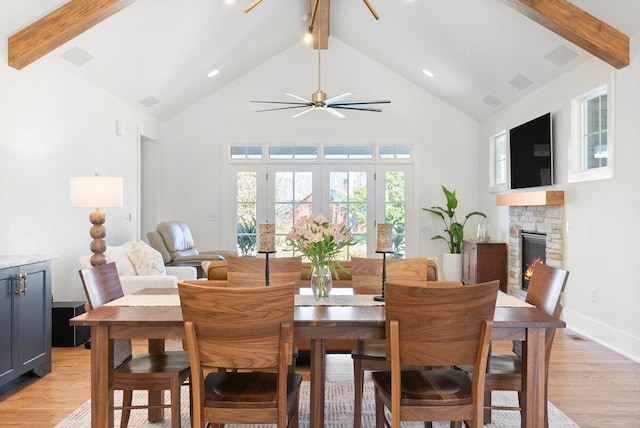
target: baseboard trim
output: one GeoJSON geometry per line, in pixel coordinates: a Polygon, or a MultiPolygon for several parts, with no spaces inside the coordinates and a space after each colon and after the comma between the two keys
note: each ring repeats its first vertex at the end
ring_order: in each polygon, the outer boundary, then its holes
{"type": "Polygon", "coordinates": [[[567,328],[609,349],[634,361],[640,364],[640,338],[632,336],[628,333],[568,309],[563,310],[563,318],[567,324],[567,328]]]}

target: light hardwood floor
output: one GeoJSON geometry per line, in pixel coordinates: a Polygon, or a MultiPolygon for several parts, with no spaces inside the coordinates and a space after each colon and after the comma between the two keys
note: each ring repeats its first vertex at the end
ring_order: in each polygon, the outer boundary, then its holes
{"type": "MultiPolygon", "coordinates": [[[[591,341],[582,339],[570,330],[557,332],[551,361],[549,393],[550,400],[582,427],[631,427],[640,425],[640,365],[609,350],[591,341]]],[[[90,351],[81,346],[73,348],[53,348],[53,371],[41,379],[33,377],[24,380],[8,390],[0,390],[0,427],[14,426],[40,428],[53,426],[90,398],[90,351]]],[[[328,357],[327,380],[352,380],[351,358],[347,355],[337,355],[328,357]]],[[[136,350],[142,350],[144,343],[136,343],[136,350]]],[[[300,368],[307,376],[309,369],[300,368]]]]}

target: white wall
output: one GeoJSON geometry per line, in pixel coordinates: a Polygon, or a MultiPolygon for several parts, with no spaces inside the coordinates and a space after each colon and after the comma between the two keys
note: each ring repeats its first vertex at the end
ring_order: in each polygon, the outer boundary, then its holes
{"type": "Polygon", "coordinates": [[[109,94],[55,66],[46,66],[37,62],[20,71],[8,67],[4,61],[0,68],[0,254],[35,254],[58,255],[53,262],[52,289],[55,301],[85,300],[78,274],[78,256],[90,253],[89,216],[91,209],[69,207],[69,177],[99,174],[105,176],[120,176],[124,178],[124,208],[105,208],[106,216],[107,244],[116,245],[136,237],[138,156],[138,131],[151,135],[155,134],[156,121],[126,105],[109,94]],[[115,136],[116,120],[123,121],[125,136],[115,136]],[[133,222],[124,221],[128,213],[132,214],[133,222]]]}
{"type": "MultiPolygon", "coordinates": [[[[430,241],[430,236],[440,232],[441,224],[421,208],[445,203],[439,184],[458,190],[461,212],[477,209],[479,197],[477,193],[477,145],[478,125],[476,121],[383,67],[336,39],[331,37],[329,50],[322,52],[322,88],[330,97],[347,92],[354,92],[352,99],[389,99],[392,104],[382,104],[383,113],[343,111],[347,117],[341,120],[322,111],[314,111],[295,119],[290,118],[297,110],[255,113],[255,109],[266,107],[248,100],[268,100],[291,101],[284,93],[288,92],[307,98],[318,88],[317,73],[317,53],[303,43],[294,46],[162,125],[162,167],[161,220],[181,220],[188,223],[200,250],[225,247],[221,232],[235,227],[235,219],[225,226],[223,217],[226,189],[235,183],[226,183],[224,173],[226,155],[224,148],[227,142],[243,142],[279,141],[290,143],[310,141],[333,142],[364,141],[414,141],[419,152],[415,166],[416,194],[416,215],[420,222],[419,254],[440,257],[445,248],[442,241],[430,241]],[[219,222],[206,221],[207,213],[218,213],[219,222]]],[[[467,232],[475,234],[475,226],[470,225],[467,232]]]]}
{"type": "Polygon", "coordinates": [[[506,240],[508,231],[508,207],[495,207],[495,194],[488,193],[488,157],[489,137],[502,129],[507,129],[549,111],[553,114],[555,167],[555,189],[565,190],[565,220],[570,224],[566,234],[565,255],[565,266],[570,272],[565,295],[564,318],[570,328],[640,362],[640,313],[637,309],[637,303],[640,299],[640,280],[636,271],[640,257],[640,223],[636,218],[640,208],[640,195],[638,191],[640,148],[640,64],[638,60],[638,35],[632,41],[631,65],[621,70],[616,70],[596,59],[591,60],[482,122],[480,129],[480,175],[479,192],[482,196],[481,208],[492,215],[495,234],[502,240],[506,240]],[[570,130],[570,102],[572,98],[609,81],[614,73],[615,87],[612,95],[615,100],[615,177],[607,180],[581,183],[567,183],[570,130]],[[589,293],[591,288],[595,289],[596,298],[593,302],[589,293]]]}

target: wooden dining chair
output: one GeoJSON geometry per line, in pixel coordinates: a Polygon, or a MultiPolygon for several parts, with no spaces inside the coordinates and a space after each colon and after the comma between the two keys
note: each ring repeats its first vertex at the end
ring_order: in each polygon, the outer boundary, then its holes
{"type": "MultiPolygon", "coordinates": [[[[265,268],[266,260],[263,258],[241,257],[229,257],[227,260],[227,280],[231,286],[262,286],[266,285],[265,268]]],[[[300,288],[302,263],[301,257],[273,257],[269,259],[269,284],[295,283],[296,290],[300,288]]]]}
{"type": "MultiPolygon", "coordinates": [[[[137,409],[155,407],[170,408],[172,428],[179,428],[181,424],[181,411],[180,388],[190,375],[190,367],[188,354],[183,351],[177,351],[132,355],[131,341],[127,339],[114,339],[114,357],[113,390],[123,390],[123,405],[115,408],[122,410],[121,423],[121,428],[127,427],[131,409],[137,409]],[[169,390],[171,403],[167,405],[149,406],[132,405],[132,395],[134,390],[169,390]]],[[[88,310],[93,310],[124,295],[115,263],[108,263],[79,271],[87,299],[88,310]]]]}
{"type": "Polygon", "coordinates": [[[450,421],[456,426],[461,426],[463,421],[469,421],[472,428],[483,427],[483,405],[484,375],[480,373],[471,378],[465,373],[454,368],[459,364],[473,364],[481,370],[486,367],[488,355],[499,281],[489,283],[457,287],[419,287],[396,284],[390,286],[385,296],[385,329],[390,370],[371,373],[374,384],[377,427],[388,426],[399,428],[401,420],[410,421],[450,421]],[[385,407],[390,413],[390,426],[385,413],[385,407]],[[415,369],[410,367],[433,367],[434,369],[415,369]]]}
{"type": "MultiPolygon", "coordinates": [[[[517,407],[501,406],[492,406],[491,391],[518,391],[519,404],[521,400],[522,382],[522,342],[514,342],[513,353],[509,354],[490,353],[485,376],[485,421],[489,422],[491,418],[491,410],[515,410],[522,411],[521,404],[517,407]]],[[[562,312],[561,297],[570,272],[540,263],[535,263],[525,299],[526,302],[532,304],[546,313],[559,318],[562,312]]],[[[545,336],[545,376],[548,380],[549,363],[553,341],[555,334],[555,329],[547,329],[545,336]]],[[[462,366],[463,370],[469,373],[473,373],[474,367],[470,366],[462,366]]],[[[548,426],[547,406],[545,404],[545,426],[548,426]]],[[[545,388],[545,403],[547,400],[547,388],[545,388]]]]}
{"type": "MultiPolygon", "coordinates": [[[[354,428],[360,428],[361,423],[365,371],[389,370],[389,365],[386,358],[386,345],[384,341],[376,340],[358,340],[355,347],[351,352],[353,363],[355,396],[354,397],[354,428]]],[[[388,259],[386,268],[387,274],[387,283],[391,281],[404,284],[408,283],[426,285],[428,279],[437,280],[437,268],[434,262],[426,258],[407,258],[405,259],[388,259]]],[[[352,286],[356,294],[369,294],[378,295],[382,293],[382,258],[365,258],[351,257],[351,264],[352,286]]]]}
{"type": "Polygon", "coordinates": [[[192,418],[194,427],[203,428],[206,421],[216,427],[226,423],[249,424],[277,424],[277,428],[298,427],[299,394],[302,376],[287,369],[292,364],[294,296],[293,287],[278,286],[238,287],[211,287],[194,284],[179,283],[178,287],[192,369],[192,418]]]}

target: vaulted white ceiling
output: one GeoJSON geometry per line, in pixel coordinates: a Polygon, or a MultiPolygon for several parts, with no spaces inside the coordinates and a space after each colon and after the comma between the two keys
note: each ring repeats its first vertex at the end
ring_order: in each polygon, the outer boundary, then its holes
{"type": "MultiPolygon", "coordinates": [[[[265,0],[249,13],[242,12],[251,1],[239,0],[227,5],[224,0],[137,0],[127,7],[37,60],[54,62],[161,120],[165,120],[245,74],[279,53],[299,43],[309,23],[306,19],[311,9],[310,0],[265,0]],[[220,69],[219,74],[212,78],[206,76],[213,69],[220,69]]],[[[381,18],[376,21],[361,0],[332,0],[330,11],[330,33],[332,37],[360,52],[385,67],[475,118],[481,119],[506,106],[591,57],[589,53],[525,16],[500,0],[369,0],[381,18]],[[422,69],[429,69],[435,76],[430,78],[423,74],[422,69]]],[[[640,3],[636,0],[573,0],[574,4],[629,36],[640,33],[640,3]]],[[[0,33],[7,38],[67,2],[58,0],[0,0],[0,33]]],[[[296,65],[284,68],[281,73],[317,73],[313,63],[302,69],[296,65]]],[[[288,87],[272,87],[271,98],[281,100],[288,87]]],[[[375,94],[365,94],[364,98],[376,98],[375,94]]]]}

